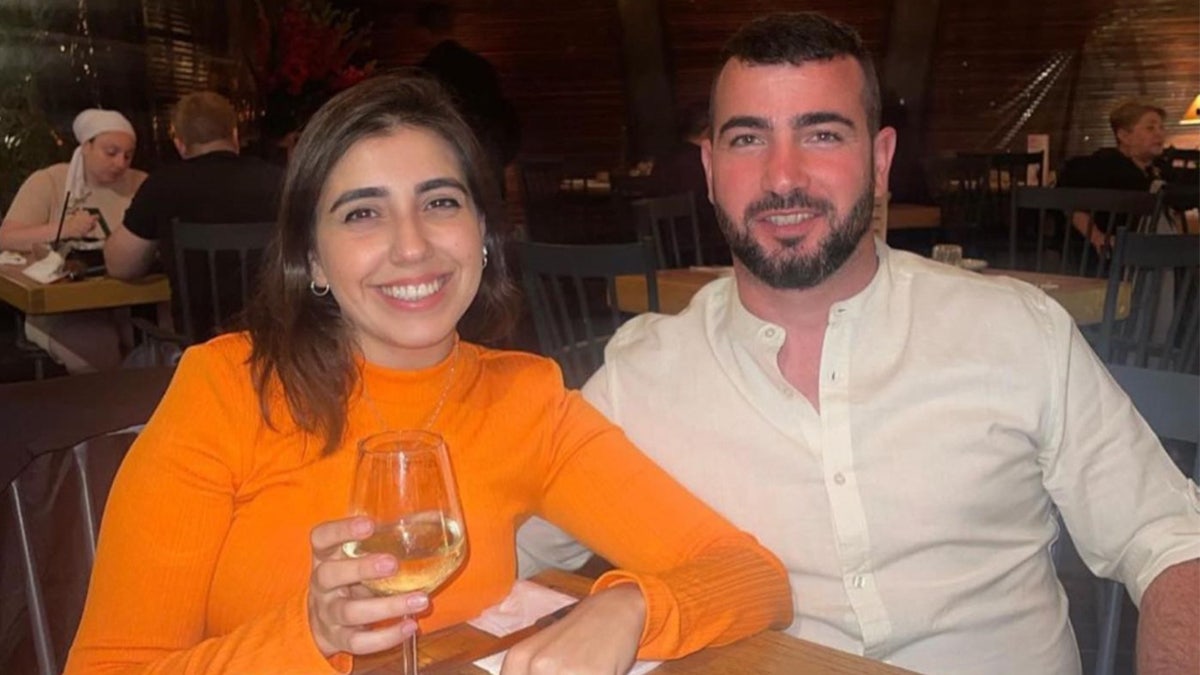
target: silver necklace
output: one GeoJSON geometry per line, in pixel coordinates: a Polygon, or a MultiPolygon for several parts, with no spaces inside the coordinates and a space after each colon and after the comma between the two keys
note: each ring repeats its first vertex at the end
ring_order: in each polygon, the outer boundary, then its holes
{"type": "MultiPolygon", "coordinates": [[[[426,431],[430,430],[442,410],[453,383],[459,356],[459,343],[456,339],[453,347],[450,366],[437,403],[421,429],[426,431]]],[[[376,418],[381,428],[386,431],[393,431],[392,425],[387,424],[368,389],[367,381],[364,376],[362,383],[364,397],[376,418]]]]}

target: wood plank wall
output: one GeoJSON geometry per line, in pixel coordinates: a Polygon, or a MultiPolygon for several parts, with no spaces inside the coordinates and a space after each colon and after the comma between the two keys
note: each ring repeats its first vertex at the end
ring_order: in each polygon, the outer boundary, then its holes
{"type": "Polygon", "coordinates": [[[1168,110],[1167,131],[1179,147],[1197,147],[1200,133],[1176,124],[1189,101],[1200,92],[1200,36],[1196,30],[1200,13],[1194,0],[1051,0],[1044,2],[1005,0],[986,4],[974,0],[942,0],[929,87],[928,144],[931,152],[967,149],[1024,149],[1026,133],[1051,134],[1051,166],[1058,166],[1064,158],[1114,144],[1107,120],[1108,113],[1121,99],[1138,96],[1168,110]],[[1053,80],[1055,57],[1069,60],[1038,105],[1033,105],[1041,85],[1030,86],[1040,73],[1053,80]],[[1022,125],[1012,113],[1032,112],[1022,125]],[[1009,143],[1001,143],[1014,126],[1018,131],[1009,143]]]}
{"type": "MultiPolygon", "coordinates": [[[[942,0],[927,92],[924,132],[926,152],[1024,147],[1027,133],[1050,133],[1053,166],[1064,157],[1112,144],[1106,113],[1121,98],[1138,94],[1168,109],[1168,132],[1179,147],[1200,146],[1200,133],[1174,123],[1186,105],[1200,90],[1200,40],[1196,0],[942,0]],[[1043,71],[1054,82],[1048,87],[1030,86],[1043,71]]],[[[523,154],[562,154],[586,159],[598,167],[635,159],[625,157],[625,115],[621,31],[616,0],[521,0],[459,0],[458,40],[491,60],[523,119],[523,154]]],[[[706,100],[720,46],[745,20],[769,11],[797,9],[819,10],[856,26],[879,63],[885,55],[892,0],[815,0],[804,2],[773,0],[660,0],[667,66],[676,106],[706,100]]],[[[416,41],[412,18],[415,0],[347,0],[375,23],[374,49],[382,66],[409,65],[420,59],[425,47],[416,41]]]]}

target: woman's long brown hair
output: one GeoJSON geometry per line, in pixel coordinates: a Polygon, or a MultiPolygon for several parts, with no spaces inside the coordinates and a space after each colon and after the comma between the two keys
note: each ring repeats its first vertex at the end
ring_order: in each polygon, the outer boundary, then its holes
{"type": "Polygon", "coordinates": [[[505,338],[514,323],[516,291],[508,275],[500,229],[501,212],[496,181],[480,145],[442,88],[434,80],[415,74],[392,74],[373,77],[341,93],[321,107],[302,134],[287,168],[274,241],[265,253],[257,293],[247,307],[245,318],[252,341],[250,364],[262,414],[268,425],[274,426],[269,413],[271,396],[280,389],[298,429],[321,437],[323,455],[334,451],[344,435],[348,400],[359,376],[354,364],[355,349],[351,333],[332,294],[319,297],[310,291],[310,256],[314,250],[318,199],[331,171],[347,150],[360,140],[384,135],[401,126],[423,128],[443,138],[453,149],[477,212],[485,219],[489,263],[485,268],[477,295],[458,326],[465,339],[488,342],[505,338]]]}

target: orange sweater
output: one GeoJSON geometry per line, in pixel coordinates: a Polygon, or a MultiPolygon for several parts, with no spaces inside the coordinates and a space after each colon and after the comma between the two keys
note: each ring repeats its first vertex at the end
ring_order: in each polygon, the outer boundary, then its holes
{"type": "MultiPolygon", "coordinates": [[[[316,648],[307,620],[306,597],[310,567],[309,531],[320,522],[346,517],[356,439],[381,431],[380,413],[390,428],[417,428],[427,419],[446,382],[450,359],[425,371],[399,372],[364,364],[365,390],[377,404],[379,415],[359,393],[351,397],[346,438],[336,452],[321,457],[319,440],[296,431],[280,398],[272,406],[276,431],[263,426],[246,362],[250,344],[244,335],[229,335],[188,350],[160,406],[121,466],[107,505],[85,611],[66,669],[66,673],[323,673],[349,666],[350,658],[325,659],[316,648]]],[[[632,580],[644,590],[648,611],[639,656],[665,659],[790,623],[792,607],[785,571],[771,554],[678,486],[575,392],[566,392],[553,362],[528,354],[494,351],[463,343],[447,400],[433,428],[445,436],[460,493],[470,550],[463,572],[432,596],[432,610],[419,619],[424,633],[470,619],[508,594],[515,576],[514,530],[536,512],[566,529],[623,569],[601,577],[596,588],[632,580]]]]}

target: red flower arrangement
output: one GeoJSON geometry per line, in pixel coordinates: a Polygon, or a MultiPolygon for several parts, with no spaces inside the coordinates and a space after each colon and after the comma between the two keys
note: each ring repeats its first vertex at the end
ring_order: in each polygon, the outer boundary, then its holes
{"type": "Polygon", "coordinates": [[[354,28],[355,12],[336,10],[325,0],[284,0],[271,6],[260,0],[258,4],[258,39],[251,68],[263,101],[263,130],[270,136],[278,138],[300,128],[317,108],[335,93],[357,83],[371,74],[375,62],[356,65],[351,61],[366,43],[367,28],[354,28]]]}

